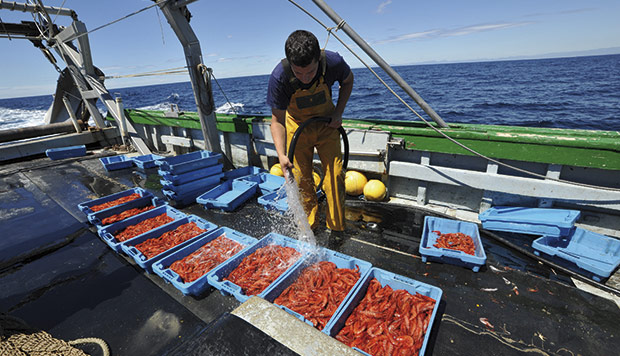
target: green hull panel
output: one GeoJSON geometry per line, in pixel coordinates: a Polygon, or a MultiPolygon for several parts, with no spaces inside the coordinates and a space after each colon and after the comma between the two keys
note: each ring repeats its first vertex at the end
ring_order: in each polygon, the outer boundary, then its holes
{"type": "MultiPolygon", "coordinates": [[[[596,168],[612,170],[620,170],[620,133],[613,131],[583,130],[466,124],[451,124],[450,128],[442,130],[445,134],[473,150],[490,158],[596,168]]],[[[421,122],[378,120],[344,120],[343,125],[346,129],[367,129],[391,132],[393,137],[403,139],[406,149],[453,154],[474,156],[474,154],[455,144],[421,122]]],[[[201,129],[197,113],[184,113],[177,118],[165,117],[162,111],[134,110],[126,110],[126,116],[134,123],[148,125],[161,125],[197,129],[201,129]]],[[[271,117],[226,115],[217,114],[217,129],[224,132],[252,133],[252,122],[269,122],[271,117]]]]}

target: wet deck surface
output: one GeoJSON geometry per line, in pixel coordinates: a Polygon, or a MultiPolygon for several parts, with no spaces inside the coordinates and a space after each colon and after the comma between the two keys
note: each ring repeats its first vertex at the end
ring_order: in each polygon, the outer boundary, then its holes
{"type": "MultiPolygon", "coordinates": [[[[110,345],[113,355],[151,355],[174,354],[204,337],[221,318],[240,304],[232,297],[224,297],[216,290],[211,290],[198,297],[186,296],[157,276],[147,274],[129,258],[115,253],[100,240],[77,207],[79,203],[138,186],[145,187],[161,198],[156,171],[145,176],[126,170],[107,173],[96,158],[51,163],[46,159],[0,167],[0,310],[20,318],[60,339],[69,340],[85,337],[100,337],[110,345]]],[[[615,355],[620,341],[620,310],[615,303],[575,288],[567,277],[482,235],[488,263],[477,273],[461,267],[438,263],[422,263],[418,250],[425,211],[348,199],[346,235],[341,239],[331,239],[323,229],[316,234],[319,244],[370,262],[377,267],[439,287],[444,292],[432,330],[426,355],[615,355]],[[481,318],[486,318],[491,326],[482,324],[481,318]]],[[[221,226],[226,226],[258,238],[273,231],[290,236],[294,234],[289,221],[280,214],[266,211],[254,199],[233,213],[205,210],[196,204],[180,209],[188,214],[195,214],[221,226]]],[[[527,245],[534,237],[505,234],[514,244],[527,245]]]]}

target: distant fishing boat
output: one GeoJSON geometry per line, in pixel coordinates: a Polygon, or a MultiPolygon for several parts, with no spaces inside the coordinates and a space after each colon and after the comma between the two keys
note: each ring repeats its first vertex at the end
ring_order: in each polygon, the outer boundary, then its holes
{"type": "MultiPolygon", "coordinates": [[[[318,244],[326,248],[318,258],[304,255],[255,298],[227,279],[232,265],[262,247],[277,245],[302,251],[299,243],[285,227],[291,220],[285,215],[264,209],[257,194],[274,193],[282,183],[266,173],[278,161],[270,131],[270,116],[215,113],[209,69],[202,62],[199,42],[189,24],[189,1],[159,1],[147,7],[159,6],[183,46],[197,106],[197,111],[125,109],[122,98],[110,95],[90,53],[87,27],[71,9],[0,0],[0,9],[36,13],[35,21],[0,25],[0,34],[32,41],[50,60],[54,50],[65,63],[44,125],[0,131],[0,227],[3,232],[0,251],[0,350],[8,346],[8,336],[19,337],[2,330],[22,330],[13,323],[29,324],[65,341],[95,336],[105,342],[114,354],[166,355],[273,354],[353,355],[359,352],[343,343],[342,331],[369,288],[388,288],[423,296],[409,322],[424,325],[418,339],[390,333],[405,321],[383,322],[373,304],[363,311],[369,325],[356,324],[355,334],[364,334],[368,344],[387,353],[405,350],[411,354],[475,354],[518,355],[529,351],[549,356],[564,350],[573,354],[614,354],[620,308],[620,132],[609,131],[446,123],[351,27],[321,0],[314,1],[342,30],[399,84],[433,122],[391,120],[343,119],[348,168],[385,183],[388,196],[378,201],[352,195],[346,200],[347,226],[344,237],[336,239],[323,229],[316,232],[318,244]],[[312,320],[274,302],[284,283],[290,283],[314,258],[359,271],[359,282],[342,298],[321,331],[312,320]],[[241,244],[235,254],[192,285],[175,277],[169,265],[223,234],[241,244]],[[196,235],[151,256],[137,246],[190,222],[196,235]],[[452,232],[453,227],[474,239],[474,260],[447,248],[433,248],[431,240],[452,232]],[[110,226],[123,229],[155,216],[155,211],[172,219],[149,231],[120,242],[110,226]],[[133,195],[132,209],[146,209],[128,217],[129,205],[91,209],[133,195]],[[214,208],[211,196],[202,196],[216,186],[232,198],[214,208]],[[72,17],[71,27],[56,26],[49,15],[72,17]],[[99,114],[97,100],[107,107],[107,115],[99,114]],[[113,216],[117,225],[96,225],[113,216]]],[[[78,346],[89,354],[98,354],[89,346],[78,346]]]]}

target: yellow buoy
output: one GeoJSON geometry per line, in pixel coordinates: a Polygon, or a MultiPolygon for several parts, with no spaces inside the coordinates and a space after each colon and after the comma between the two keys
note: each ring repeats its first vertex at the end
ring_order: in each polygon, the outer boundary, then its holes
{"type": "Polygon", "coordinates": [[[357,196],[362,194],[364,187],[367,183],[367,179],[362,173],[355,171],[347,171],[345,177],[345,187],[346,193],[353,196],[357,196]]]}
{"type": "Polygon", "coordinates": [[[384,199],[386,195],[386,188],[384,184],[379,180],[373,179],[368,181],[364,187],[363,190],[364,195],[367,200],[376,201],[380,201],[384,199]]]}
{"type": "Polygon", "coordinates": [[[280,164],[278,163],[277,163],[273,165],[270,170],[270,174],[282,177],[284,177],[284,175],[280,164]]]}
{"type": "Polygon", "coordinates": [[[318,186],[321,181],[321,178],[319,174],[315,171],[313,171],[313,179],[315,187],[319,187],[318,186]]]}

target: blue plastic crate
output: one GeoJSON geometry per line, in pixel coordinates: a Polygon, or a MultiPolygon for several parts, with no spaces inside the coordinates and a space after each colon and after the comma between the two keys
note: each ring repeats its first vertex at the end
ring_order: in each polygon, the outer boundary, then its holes
{"type": "Polygon", "coordinates": [[[105,218],[121,213],[124,211],[136,208],[140,208],[148,206],[152,206],[156,207],[161,206],[167,204],[166,202],[156,197],[149,196],[133,200],[121,205],[117,206],[87,215],[89,222],[94,225],[99,229],[100,229],[104,226],[102,222],[105,218]]]}
{"type": "Polygon", "coordinates": [[[222,156],[221,154],[203,150],[171,157],[167,157],[154,162],[164,171],[167,171],[171,174],[179,174],[191,171],[210,166],[215,165],[222,156]]]}
{"type": "Polygon", "coordinates": [[[288,205],[286,192],[283,190],[279,190],[259,197],[257,201],[259,204],[263,205],[265,209],[270,210],[276,210],[282,213],[288,211],[288,205]]]}
{"type": "Polygon", "coordinates": [[[113,156],[98,158],[108,173],[110,171],[124,169],[129,168],[133,166],[133,160],[129,159],[124,155],[119,155],[113,156]]]}
{"type": "Polygon", "coordinates": [[[156,160],[160,160],[165,158],[164,157],[159,155],[153,154],[147,154],[145,155],[131,157],[136,167],[142,170],[149,169],[157,167],[155,163],[156,160]]]}
{"type": "Polygon", "coordinates": [[[160,182],[164,189],[173,191],[178,195],[182,196],[188,193],[203,189],[203,192],[207,191],[206,187],[210,187],[219,184],[224,174],[220,173],[206,177],[189,182],[178,185],[175,185],[168,181],[162,179],[160,182]]]}
{"type": "Polygon", "coordinates": [[[135,262],[149,273],[153,272],[152,268],[152,264],[160,259],[165,257],[177,251],[209,233],[217,228],[217,225],[194,215],[189,215],[184,217],[123,242],[121,245],[122,250],[130,257],[134,259],[135,262]],[[195,223],[200,228],[207,231],[198,235],[157,255],[149,259],[141,252],[135,246],[145,241],[153,238],[157,238],[167,232],[174,230],[180,226],[191,222],[195,223]]]}
{"type": "MultiPolygon", "coordinates": [[[[233,258],[215,268],[207,274],[207,279],[210,285],[216,288],[224,295],[233,295],[239,302],[244,302],[251,297],[244,294],[241,287],[225,279],[234,269],[238,267],[244,258],[252,254],[258,249],[269,245],[274,244],[286,247],[292,247],[302,254],[301,258],[291,265],[289,269],[293,267],[300,262],[303,257],[310,249],[309,244],[275,233],[269,233],[253,245],[249,246],[233,258]]],[[[287,271],[285,271],[271,283],[276,284],[279,280],[287,271]]],[[[265,292],[270,286],[257,295],[262,298],[265,292]]]]}
{"type": "MultiPolygon", "coordinates": [[[[336,317],[324,328],[323,332],[333,337],[337,335],[344,326],[347,319],[360,302],[365,296],[371,280],[376,278],[382,287],[389,286],[394,290],[402,289],[412,294],[418,293],[432,298],[436,301],[424,336],[424,340],[418,354],[423,356],[427,347],[433,322],[436,316],[442,295],[442,289],[422,282],[398,275],[376,267],[372,267],[369,272],[364,275],[351,296],[344,304],[336,317]]],[[[357,348],[353,348],[365,355],[369,355],[357,348]]]]}
{"type": "MultiPolygon", "coordinates": [[[[355,289],[360,284],[364,277],[370,270],[372,266],[370,262],[364,261],[338,252],[323,248],[319,248],[317,252],[307,255],[303,258],[302,262],[289,269],[278,281],[267,288],[264,292],[263,299],[273,303],[275,299],[279,297],[282,292],[297,280],[304,269],[316,263],[323,261],[333,262],[339,268],[354,269],[359,266],[360,278],[345,297],[330,319],[330,321],[335,318],[348,299],[352,296],[355,289]]],[[[276,304],[276,305],[294,316],[310,325],[313,323],[300,314],[286,307],[276,304]]]]}
{"type": "Polygon", "coordinates": [[[224,172],[224,180],[231,180],[241,178],[258,174],[268,172],[267,170],[259,167],[250,166],[243,167],[224,172]]]}
{"type": "Polygon", "coordinates": [[[207,209],[220,209],[224,211],[230,211],[234,210],[256,194],[257,190],[257,183],[244,181],[229,180],[222,183],[196,198],[196,202],[202,205],[207,209]]]}
{"type": "Polygon", "coordinates": [[[576,227],[568,237],[560,237],[544,236],[535,240],[532,245],[535,250],[535,254],[540,255],[541,252],[555,259],[561,259],[569,262],[566,266],[599,282],[603,279],[609,277],[620,264],[620,240],[576,227]]]}
{"type": "Polygon", "coordinates": [[[203,194],[207,191],[215,187],[218,184],[213,184],[213,185],[202,187],[194,191],[189,192],[182,194],[177,194],[173,191],[165,189],[162,189],[162,192],[165,197],[170,203],[172,205],[181,207],[195,203],[197,197],[203,194]]]}
{"type": "Polygon", "coordinates": [[[78,208],[87,215],[95,213],[89,208],[94,206],[113,201],[130,195],[136,193],[143,197],[153,197],[153,194],[141,188],[133,188],[127,190],[85,202],[78,204],[78,208]]]}
{"type": "Polygon", "coordinates": [[[52,160],[57,160],[62,159],[82,156],[86,155],[86,145],[76,145],[78,146],[73,146],[57,148],[47,149],[45,152],[48,157],[52,160]]]}
{"type": "MultiPolygon", "coordinates": [[[[276,191],[259,197],[257,200],[259,204],[263,205],[266,210],[276,210],[284,214],[289,208],[286,191],[283,189],[280,190],[276,191]]],[[[323,194],[322,189],[317,192],[317,198],[323,194]]]]}
{"type": "MultiPolygon", "coordinates": [[[[199,238],[182,248],[153,263],[152,268],[155,273],[171,284],[185,295],[192,295],[196,296],[200,294],[210,287],[207,280],[207,273],[192,282],[184,282],[178,274],[169,268],[173,263],[186,257],[223,234],[228,238],[241,244],[244,248],[257,242],[257,239],[227,227],[221,227],[199,238]]],[[[237,253],[243,252],[243,248],[242,250],[237,253]]]]}
{"type": "Polygon", "coordinates": [[[483,228],[488,230],[503,231],[527,234],[553,236],[557,237],[568,235],[574,226],[575,221],[579,218],[581,211],[560,209],[534,208],[503,206],[497,206],[489,209],[478,215],[483,228]]]}
{"type": "Polygon", "coordinates": [[[242,180],[247,181],[254,182],[258,183],[258,187],[261,195],[266,195],[278,191],[282,187],[285,182],[285,178],[267,173],[260,173],[254,175],[237,178],[237,180],[242,180]]]}
{"type": "Polygon", "coordinates": [[[211,166],[207,167],[177,175],[171,174],[169,172],[160,170],[158,172],[163,179],[166,185],[180,185],[184,184],[200,179],[222,173],[223,164],[218,164],[211,166]]]}
{"type": "Polygon", "coordinates": [[[479,271],[480,266],[486,265],[486,256],[477,225],[469,222],[425,216],[424,225],[421,242],[419,246],[419,251],[422,256],[422,261],[432,260],[445,263],[453,264],[465,267],[470,268],[475,272],[479,271]],[[433,246],[439,237],[434,231],[439,231],[443,234],[460,232],[470,236],[474,242],[475,248],[475,255],[473,256],[461,251],[443,248],[437,248],[433,246]]]}
{"type": "MultiPolygon", "coordinates": [[[[180,211],[168,205],[163,205],[161,206],[150,210],[118,222],[109,225],[97,231],[99,235],[116,253],[122,251],[121,242],[117,240],[114,236],[116,232],[130,226],[134,225],[150,218],[152,218],[165,213],[166,214],[175,220],[183,219],[186,215],[180,211]]],[[[138,235],[126,241],[128,241],[136,238],[142,235],[138,235]]],[[[170,225],[173,221],[161,226],[170,225]]]]}

